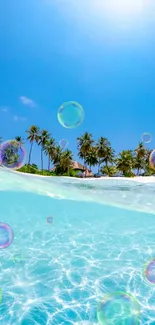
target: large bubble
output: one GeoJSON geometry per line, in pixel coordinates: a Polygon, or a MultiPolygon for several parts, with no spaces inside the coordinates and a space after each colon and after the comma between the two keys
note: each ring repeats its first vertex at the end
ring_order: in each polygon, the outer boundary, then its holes
{"type": "Polygon", "coordinates": [[[6,248],[11,245],[12,242],[14,238],[14,234],[12,229],[11,228],[8,224],[4,223],[1,222],[0,225],[0,249],[2,249],[6,248]]]}
{"type": "Polygon", "coordinates": [[[120,292],[115,292],[115,293],[107,295],[100,303],[98,307],[97,314],[98,321],[100,325],[139,325],[140,317],[140,312],[139,305],[135,298],[129,294],[128,293],[120,292]]]}
{"type": "Polygon", "coordinates": [[[151,153],[149,157],[149,165],[151,169],[155,170],[155,148],[151,153]]]}
{"type": "Polygon", "coordinates": [[[146,280],[148,282],[153,285],[155,285],[155,258],[154,258],[145,264],[143,274],[144,272],[144,277],[146,280]]]}
{"type": "Polygon", "coordinates": [[[142,134],[142,141],[145,143],[150,143],[152,139],[152,137],[150,133],[145,132],[145,133],[142,134]]]}
{"type": "Polygon", "coordinates": [[[66,103],[62,104],[58,111],[58,120],[63,127],[68,128],[75,128],[79,126],[83,122],[84,116],[84,110],[82,106],[78,103],[73,101],[68,101],[70,102],[64,102],[66,103]]]}
{"type": "Polygon", "coordinates": [[[18,169],[22,167],[25,164],[26,152],[25,148],[19,143],[15,140],[9,140],[5,142],[3,142],[0,146],[0,164],[4,167],[12,169],[18,169]]]}

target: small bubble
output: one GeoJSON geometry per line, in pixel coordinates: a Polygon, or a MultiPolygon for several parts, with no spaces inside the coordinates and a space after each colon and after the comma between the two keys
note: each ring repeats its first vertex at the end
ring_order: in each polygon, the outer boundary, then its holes
{"type": "Polygon", "coordinates": [[[23,258],[21,254],[15,254],[12,258],[12,259],[14,263],[18,263],[23,261],[23,258]]]}
{"type": "Polygon", "coordinates": [[[50,216],[46,218],[47,223],[48,223],[52,224],[53,222],[53,217],[50,216]]]}
{"type": "Polygon", "coordinates": [[[65,139],[61,139],[59,143],[60,147],[64,149],[67,147],[68,143],[69,142],[65,139]]]}
{"type": "Polygon", "coordinates": [[[150,143],[152,139],[152,137],[150,133],[145,132],[145,133],[142,134],[142,141],[145,143],[150,143]]]}

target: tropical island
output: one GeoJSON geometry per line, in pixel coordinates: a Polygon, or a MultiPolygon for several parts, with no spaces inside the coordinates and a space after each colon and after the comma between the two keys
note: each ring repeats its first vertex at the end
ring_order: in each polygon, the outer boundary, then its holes
{"type": "MultiPolygon", "coordinates": [[[[152,169],[149,163],[149,158],[152,150],[149,150],[145,147],[143,142],[140,142],[134,150],[124,150],[117,155],[111,145],[110,141],[105,137],[101,137],[95,142],[91,133],[86,132],[81,136],[77,138],[77,146],[79,159],[83,161],[83,165],[73,160],[73,153],[69,149],[63,148],[56,141],[47,130],[41,129],[35,125],[32,125],[26,132],[27,136],[26,139],[30,144],[30,148],[28,156],[28,163],[16,170],[19,172],[49,176],[59,176],[82,177],[94,177],[107,176],[111,177],[116,176],[132,177],[137,176],[151,176],[155,174],[155,170],[152,169]],[[40,147],[41,159],[41,169],[39,169],[37,165],[32,162],[33,146],[35,142],[40,147]],[[48,164],[47,168],[44,167],[44,155],[48,157],[48,164]],[[94,167],[97,166],[98,172],[94,175],[92,172],[92,167],[94,167]]],[[[16,143],[16,148],[8,151],[7,154],[8,159],[18,160],[18,148],[24,147],[24,139],[20,136],[16,136],[13,141],[16,143]]],[[[4,143],[2,137],[0,137],[0,144],[4,143]]]]}

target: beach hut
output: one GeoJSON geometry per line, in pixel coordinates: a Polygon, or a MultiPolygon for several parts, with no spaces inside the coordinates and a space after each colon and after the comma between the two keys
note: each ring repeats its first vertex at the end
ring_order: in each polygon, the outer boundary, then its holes
{"type": "Polygon", "coordinates": [[[90,177],[94,177],[94,174],[92,173],[93,172],[88,169],[85,169],[87,170],[83,172],[83,177],[87,177],[86,178],[90,177]]]}

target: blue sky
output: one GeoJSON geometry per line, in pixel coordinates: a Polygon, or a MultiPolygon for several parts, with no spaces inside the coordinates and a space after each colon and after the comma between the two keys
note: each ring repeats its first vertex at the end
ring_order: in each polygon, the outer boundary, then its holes
{"type": "MultiPolygon", "coordinates": [[[[0,121],[0,133],[5,141],[19,135],[25,138],[25,131],[30,125],[35,124],[49,131],[58,141],[64,138],[68,139],[69,146],[77,160],[76,138],[86,131],[91,132],[95,139],[105,135],[110,141],[117,153],[124,148],[133,149],[141,139],[142,132],[151,132],[153,139],[148,148],[155,148],[155,132],[154,128],[155,108],[155,7],[154,1],[137,0],[137,6],[132,5],[132,0],[126,0],[127,6],[123,6],[121,0],[88,0],[84,1],[78,0],[28,0],[24,1],[18,0],[8,0],[0,2],[0,121]],[[83,124],[76,129],[64,129],[57,120],[57,111],[61,104],[70,100],[77,101],[85,108],[85,118],[83,124]]],[[[40,153],[36,145],[33,155],[33,161],[40,164],[40,153]]],[[[27,143],[26,150],[30,149],[27,143]]]]}

